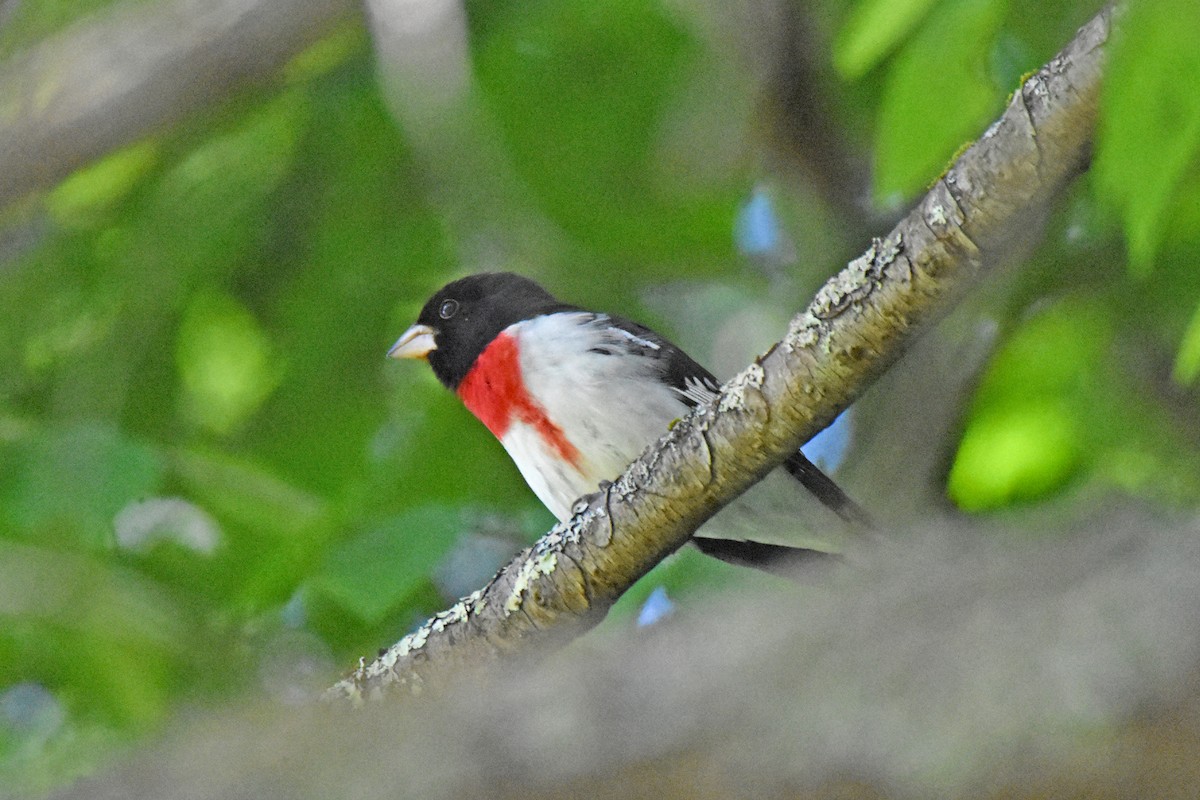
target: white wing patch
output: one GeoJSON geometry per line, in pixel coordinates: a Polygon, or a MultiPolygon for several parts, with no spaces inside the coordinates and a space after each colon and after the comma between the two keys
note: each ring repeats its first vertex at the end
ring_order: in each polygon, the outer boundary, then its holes
{"type": "Polygon", "coordinates": [[[717,397],[721,388],[714,382],[705,378],[690,376],[685,381],[684,388],[672,387],[678,394],[697,405],[703,404],[717,397]]]}
{"type": "Polygon", "coordinates": [[[609,332],[624,337],[638,346],[657,351],[661,349],[660,345],[653,341],[640,337],[629,331],[619,327],[613,326],[608,329],[609,332]]]}

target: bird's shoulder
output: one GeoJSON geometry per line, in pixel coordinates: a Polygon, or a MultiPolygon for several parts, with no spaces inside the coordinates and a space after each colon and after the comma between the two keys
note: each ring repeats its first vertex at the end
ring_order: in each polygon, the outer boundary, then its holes
{"type": "Polygon", "coordinates": [[[710,400],[719,393],[720,384],[710,372],[675,344],[654,330],[627,318],[599,312],[571,311],[553,315],[559,318],[553,322],[559,336],[571,336],[566,331],[568,327],[575,329],[577,346],[590,359],[600,359],[602,363],[612,359],[623,359],[632,369],[634,364],[650,372],[655,379],[672,389],[680,401],[689,407],[694,407],[710,400]]]}

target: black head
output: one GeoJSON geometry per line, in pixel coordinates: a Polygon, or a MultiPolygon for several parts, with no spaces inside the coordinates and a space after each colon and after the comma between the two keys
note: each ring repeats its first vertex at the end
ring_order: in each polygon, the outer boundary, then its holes
{"type": "Polygon", "coordinates": [[[426,358],[438,379],[453,391],[466,375],[483,349],[503,330],[514,323],[541,315],[574,308],[560,302],[532,280],[512,273],[480,273],[451,282],[434,294],[423,308],[416,323],[401,338],[388,354],[397,358],[426,358]]]}

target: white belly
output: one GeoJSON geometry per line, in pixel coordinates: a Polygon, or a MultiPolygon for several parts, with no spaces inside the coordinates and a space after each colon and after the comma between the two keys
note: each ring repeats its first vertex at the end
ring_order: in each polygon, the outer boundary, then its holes
{"type": "Polygon", "coordinates": [[[650,377],[658,366],[649,361],[631,373],[628,356],[601,354],[588,349],[596,342],[570,314],[526,320],[507,329],[518,338],[522,376],[531,393],[540,399],[548,417],[556,423],[581,456],[574,468],[556,454],[532,426],[515,421],[501,441],[534,493],[561,520],[569,517],[575,499],[596,491],[601,481],[614,479],[653,442],[666,433],[670,422],[686,414],[689,408],[672,389],[656,381],[637,380],[650,377]],[[537,347],[540,341],[554,341],[554,348],[537,347]]]}
{"type": "Polygon", "coordinates": [[[571,517],[571,507],[576,499],[596,490],[602,478],[595,475],[590,471],[583,471],[575,468],[562,459],[558,452],[549,447],[536,429],[531,426],[519,422],[514,423],[501,441],[506,450],[517,466],[523,478],[540,501],[561,521],[571,517]]]}

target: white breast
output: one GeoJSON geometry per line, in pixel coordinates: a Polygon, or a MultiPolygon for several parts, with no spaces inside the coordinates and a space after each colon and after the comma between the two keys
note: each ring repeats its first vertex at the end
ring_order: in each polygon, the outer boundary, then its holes
{"type": "Polygon", "coordinates": [[[514,421],[501,441],[535,494],[560,519],[569,518],[574,500],[596,490],[602,480],[613,480],[650,444],[666,432],[669,424],[689,411],[677,392],[658,381],[658,365],[652,356],[658,344],[609,327],[607,317],[581,312],[542,316],[512,325],[506,331],[517,338],[523,379],[527,388],[580,454],[578,469],[566,465],[531,426],[514,421]],[[598,348],[597,331],[604,331],[605,346],[598,348]]]}

